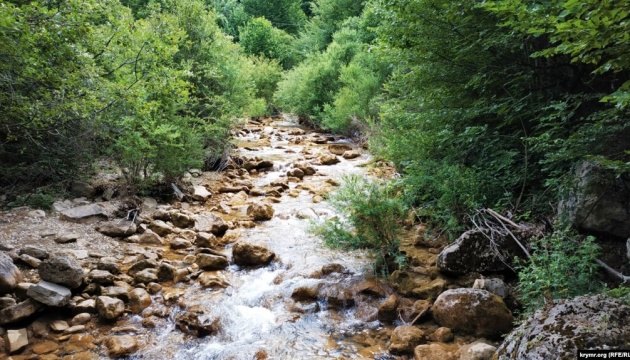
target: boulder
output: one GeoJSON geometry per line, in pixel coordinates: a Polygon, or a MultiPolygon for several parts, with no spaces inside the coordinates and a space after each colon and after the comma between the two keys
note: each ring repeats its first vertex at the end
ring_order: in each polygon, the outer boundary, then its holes
{"type": "Polygon", "coordinates": [[[7,330],[5,337],[5,346],[9,354],[11,354],[19,351],[26,347],[29,343],[27,329],[23,328],[22,329],[12,330],[7,330]]]}
{"type": "Polygon", "coordinates": [[[116,263],[116,259],[112,257],[106,257],[99,259],[99,260],[97,264],[97,269],[107,271],[112,274],[116,275],[121,273],[121,271],[120,266],[116,263]]]}
{"type": "Polygon", "coordinates": [[[303,171],[302,170],[298,168],[293,168],[295,169],[290,170],[287,172],[287,176],[296,178],[301,179],[303,179],[304,175],[305,175],[303,171]]]}
{"type": "Polygon", "coordinates": [[[424,331],[412,325],[403,325],[395,328],[392,333],[388,350],[394,354],[409,354],[413,353],[416,346],[426,343],[426,337],[424,331]]]}
{"type": "Polygon", "coordinates": [[[177,227],[182,228],[188,228],[193,227],[195,223],[195,219],[193,217],[183,213],[182,213],[175,212],[171,213],[171,220],[173,224],[177,227]]]}
{"type": "Polygon", "coordinates": [[[200,269],[208,271],[219,270],[223,270],[229,266],[228,260],[223,256],[213,254],[209,254],[201,253],[197,255],[195,262],[199,267],[200,269]]]}
{"type": "Polygon", "coordinates": [[[269,264],[275,257],[275,253],[271,251],[265,246],[256,244],[241,242],[237,242],[233,248],[233,260],[236,265],[243,266],[260,266],[269,264]]]}
{"type": "Polygon", "coordinates": [[[148,292],[141,288],[136,288],[129,292],[129,306],[132,313],[138,314],[142,312],[146,308],[150,306],[152,302],[151,298],[148,292]]]}
{"type": "Polygon", "coordinates": [[[208,191],[206,187],[204,186],[199,185],[193,187],[193,194],[192,196],[193,200],[200,201],[205,201],[210,197],[212,196],[212,193],[208,191]]]}
{"type": "Polygon", "coordinates": [[[169,240],[169,247],[172,249],[184,249],[189,248],[193,246],[191,242],[188,240],[178,237],[169,240]]]}
{"type": "Polygon", "coordinates": [[[27,292],[27,296],[39,302],[50,306],[59,307],[67,305],[70,300],[72,295],[70,290],[63,286],[45,281],[41,281],[37,284],[30,286],[27,292]]]}
{"type": "Polygon", "coordinates": [[[347,284],[337,283],[323,285],[317,297],[324,299],[327,303],[329,308],[338,310],[354,306],[355,304],[355,294],[347,288],[347,284]]]}
{"type": "Polygon", "coordinates": [[[379,305],[377,315],[378,320],[388,323],[395,322],[398,318],[398,310],[397,312],[399,302],[396,294],[391,294],[385,301],[379,305]]]}
{"type": "Polygon", "coordinates": [[[316,169],[311,165],[307,163],[304,162],[294,163],[294,167],[301,170],[304,174],[306,176],[314,175],[316,173],[316,169]]]}
{"type": "Polygon", "coordinates": [[[44,306],[33,299],[28,299],[24,301],[12,306],[0,310],[0,325],[4,325],[18,322],[26,319],[30,317],[39,311],[44,306]]]}
{"type": "Polygon", "coordinates": [[[348,151],[352,150],[352,146],[351,146],[347,144],[332,144],[328,146],[329,153],[330,152],[335,155],[342,155],[347,151],[348,151]]]}
{"type": "Polygon", "coordinates": [[[500,297],[485,290],[466,288],[460,288],[446,291],[440,295],[432,306],[431,311],[435,320],[442,326],[450,328],[455,331],[473,335],[477,337],[495,338],[509,332],[512,328],[513,316],[500,297]]]}
{"type": "Polygon", "coordinates": [[[162,282],[168,282],[173,281],[177,273],[177,268],[169,263],[163,262],[159,265],[157,272],[157,276],[159,281],[162,282]]]}
{"type": "Polygon", "coordinates": [[[108,355],[112,358],[126,357],[137,351],[139,347],[137,341],[134,336],[128,335],[120,335],[114,336],[107,337],[104,341],[105,346],[107,350],[108,355]]]}
{"type": "Polygon", "coordinates": [[[108,271],[95,269],[89,272],[88,277],[89,282],[96,283],[103,285],[109,285],[113,283],[114,279],[114,275],[108,271]]]}
{"type": "Polygon", "coordinates": [[[207,288],[226,288],[230,285],[227,279],[223,276],[220,273],[216,274],[212,272],[203,272],[199,277],[199,281],[202,287],[207,288]]]}
{"type": "Polygon", "coordinates": [[[79,262],[72,256],[65,254],[57,254],[43,261],[38,268],[38,272],[42,280],[66,286],[72,289],[77,288],[82,285],[84,277],[84,271],[79,262]]]}
{"type": "Polygon", "coordinates": [[[0,252],[0,294],[10,293],[22,279],[22,274],[19,270],[15,265],[13,261],[9,256],[2,252],[0,252]]]}
{"type": "Polygon", "coordinates": [[[359,151],[351,150],[343,153],[342,157],[345,159],[349,159],[348,160],[357,158],[361,156],[362,155],[358,152],[359,151]]]}
{"type": "Polygon", "coordinates": [[[459,360],[492,360],[497,348],[491,345],[481,341],[476,341],[476,342],[462,346],[458,351],[459,356],[459,360]]]}
{"type": "Polygon", "coordinates": [[[133,277],[134,281],[137,283],[147,284],[153,282],[155,282],[159,281],[157,274],[158,273],[158,269],[152,268],[147,268],[136,273],[133,277]]]}
{"type": "Polygon", "coordinates": [[[252,204],[248,206],[247,211],[247,215],[251,217],[255,221],[262,221],[269,220],[273,217],[274,213],[273,207],[270,204],[258,202],[252,204]]]}
{"type": "Polygon", "coordinates": [[[437,262],[437,266],[439,270],[445,273],[457,275],[465,274],[473,272],[484,273],[492,273],[501,272],[509,269],[508,265],[513,265],[512,261],[516,257],[524,256],[521,250],[511,237],[507,236],[503,238],[495,239],[496,244],[492,245],[484,230],[471,230],[464,233],[453,243],[447,247],[438,255],[437,262]]]}
{"type": "Polygon", "coordinates": [[[152,268],[156,268],[158,267],[158,263],[154,260],[145,259],[137,262],[132,265],[127,271],[128,275],[133,277],[137,273],[145,269],[152,268]]]}
{"type": "Polygon", "coordinates": [[[99,296],[96,300],[96,309],[98,313],[99,317],[105,320],[112,321],[117,319],[123,315],[125,307],[123,301],[119,299],[106,296],[99,296]]]}
{"type": "Polygon", "coordinates": [[[506,337],[497,352],[499,360],[518,359],[578,359],[577,350],[627,349],[630,343],[630,305],[623,301],[602,295],[578,296],[571,300],[559,300],[555,305],[536,311],[506,337]]]}
{"type": "Polygon", "coordinates": [[[120,221],[116,220],[100,224],[96,228],[97,231],[107,236],[114,237],[127,237],[133,235],[137,231],[137,227],[134,222],[128,221],[120,221]]]}
{"type": "Polygon", "coordinates": [[[194,229],[198,232],[202,232],[211,233],[217,236],[221,236],[228,230],[228,226],[226,222],[219,216],[215,214],[211,213],[205,213],[200,215],[195,216],[195,224],[194,229]]]}
{"type": "Polygon", "coordinates": [[[177,316],[175,320],[176,326],[179,330],[187,334],[199,337],[204,337],[215,333],[219,330],[220,324],[219,319],[210,317],[202,310],[196,307],[193,307],[188,311],[177,316]]]}
{"type": "Polygon", "coordinates": [[[435,342],[446,343],[450,342],[454,340],[454,336],[450,328],[444,327],[439,327],[439,328],[435,330],[432,334],[429,335],[429,340],[435,342]]]}
{"type": "Polygon", "coordinates": [[[147,229],[144,233],[139,236],[138,242],[141,244],[156,245],[160,246],[164,244],[164,240],[158,234],[153,231],[149,229],[147,229]]]}
{"type": "Polygon", "coordinates": [[[339,163],[340,161],[337,156],[336,156],[332,154],[321,154],[318,158],[319,162],[323,165],[333,165],[339,163]]]}
{"type": "Polygon", "coordinates": [[[217,239],[216,236],[210,233],[202,232],[198,232],[195,241],[195,245],[199,246],[200,247],[211,248],[215,247],[217,243],[217,239]]]}
{"type": "Polygon", "coordinates": [[[29,245],[27,245],[20,249],[19,254],[22,255],[28,255],[38,259],[43,260],[48,258],[50,254],[46,249],[40,247],[29,245]]]}
{"type": "Polygon", "coordinates": [[[438,343],[432,343],[430,344],[425,344],[416,346],[414,350],[414,360],[456,360],[457,356],[449,351],[442,345],[438,343]]]}
{"type": "Polygon", "coordinates": [[[172,233],[173,232],[173,228],[162,220],[153,220],[148,226],[150,230],[154,232],[158,235],[161,236],[165,236],[172,233]]]}
{"type": "Polygon", "coordinates": [[[486,290],[490,292],[499,296],[504,299],[509,296],[510,292],[510,288],[501,279],[497,278],[483,278],[481,279],[476,279],[473,285],[473,288],[486,290]]]}
{"type": "Polygon", "coordinates": [[[320,287],[322,286],[318,284],[313,286],[302,286],[295,288],[292,292],[291,297],[296,301],[303,302],[307,302],[316,301],[318,297],[320,287]]]}
{"type": "Polygon", "coordinates": [[[630,175],[617,176],[613,171],[607,170],[603,167],[590,161],[585,161],[577,168],[575,176],[576,186],[566,199],[560,202],[559,209],[559,217],[574,225],[578,229],[611,235],[625,239],[630,238],[630,175]]]}
{"type": "Polygon", "coordinates": [[[60,219],[72,222],[81,223],[93,223],[102,220],[108,220],[109,215],[106,209],[98,204],[89,204],[86,205],[75,207],[61,211],[60,215],[60,219]]]}

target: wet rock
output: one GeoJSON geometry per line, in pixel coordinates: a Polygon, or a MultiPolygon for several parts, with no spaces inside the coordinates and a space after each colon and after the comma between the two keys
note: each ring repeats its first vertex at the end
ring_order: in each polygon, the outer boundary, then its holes
{"type": "Polygon", "coordinates": [[[307,163],[303,162],[299,162],[301,163],[296,163],[295,162],[294,167],[301,170],[304,174],[306,176],[314,175],[316,173],[316,169],[311,165],[307,163]]]}
{"type": "Polygon", "coordinates": [[[160,291],[162,290],[162,285],[161,285],[157,283],[151,283],[147,284],[147,289],[150,294],[156,294],[160,291]]]}
{"type": "Polygon", "coordinates": [[[176,212],[172,212],[171,215],[171,220],[174,226],[181,228],[188,228],[193,227],[195,223],[195,219],[193,217],[183,213],[176,212]]]}
{"type": "Polygon", "coordinates": [[[410,299],[402,299],[399,305],[399,310],[404,321],[409,322],[416,321],[420,319],[428,313],[431,307],[432,303],[427,300],[420,300],[414,301],[409,305],[410,299]]]}
{"type": "Polygon", "coordinates": [[[269,204],[264,203],[260,202],[250,204],[247,209],[247,215],[253,219],[251,220],[258,221],[262,221],[269,220],[273,217],[274,213],[273,207],[269,204]]]}
{"type": "Polygon", "coordinates": [[[27,295],[38,302],[51,306],[58,307],[64,306],[68,304],[72,295],[70,290],[63,286],[45,281],[42,281],[28,288],[27,295]]]}
{"type": "Polygon", "coordinates": [[[230,198],[229,203],[230,205],[234,206],[246,204],[248,200],[248,194],[244,191],[240,191],[230,198]]]}
{"type": "Polygon", "coordinates": [[[164,240],[158,234],[153,231],[149,229],[147,229],[144,233],[140,235],[138,240],[140,244],[156,245],[160,246],[164,244],[164,240]]]}
{"type": "Polygon", "coordinates": [[[195,242],[195,245],[202,247],[210,248],[215,247],[217,243],[217,239],[216,236],[210,233],[203,232],[199,232],[197,235],[195,242]]]}
{"type": "Polygon", "coordinates": [[[465,288],[446,290],[440,295],[432,306],[431,311],[436,321],[442,326],[451,328],[452,330],[480,337],[494,338],[506,333],[512,329],[512,323],[513,319],[512,315],[501,298],[485,290],[465,288]]]}
{"type": "Polygon", "coordinates": [[[416,346],[426,343],[426,337],[424,332],[420,329],[414,326],[408,325],[403,325],[395,328],[390,339],[389,351],[394,354],[409,354],[413,353],[416,346]]]}
{"type": "Polygon", "coordinates": [[[92,314],[88,313],[79,313],[73,317],[70,323],[74,326],[75,325],[84,325],[88,323],[92,318],[92,314]]]}
{"type": "Polygon", "coordinates": [[[431,344],[425,344],[416,346],[414,350],[414,360],[457,360],[457,356],[454,353],[448,352],[441,344],[433,343],[431,344]]]}
{"type": "Polygon", "coordinates": [[[193,189],[193,194],[192,196],[193,200],[200,201],[205,201],[212,196],[212,193],[208,191],[206,187],[204,186],[198,185],[200,186],[194,186],[193,189]]]}
{"type": "Polygon", "coordinates": [[[473,272],[486,273],[496,273],[504,271],[508,269],[508,265],[512,265],[513,258],[522,256],[522,251],[511,237],[497,238],[495,241],[497,246],[493,246],[483,230],[471,230],[462,234],[455,242],[444,249],[439,255],[437,259],[437,266],[440,271],[451,274],[464,274],[473,272]],[[494,249],[501,249],[499,255],[494,249]]]}
{"type": "Polygon", "coordinates": [[[184,249],[189,248],[193,246],[192,243],[188,240],[182,238],[176,237],[178,238],[174,238],[169,241],[169,245],[171,249],[184,249]]]}
{"type": "Polygon", "coordinates": [[[58,236],[53,240],[57,243],[63,244],[71,242],[76,242],[76,241],[79,237],[79,235],[75,233],[64,233],[58,236]]]}
{"type": "Polygon", "coordinates": [[[121,269],[117,263],[115,258],[108,257],[104,257],[100,259],[99,260],[97,264],[97,269],[107,271],[112,274],[116,275],[121,273],[121,269]]]}
{"type": "Polygon", "coordinates": [[[19,259],[26,264],[33,268],[38,268],[42,261],[42,260],[36,258],[26,254],[23,254],[19,256],[19,259]]]}
{"type": "Polygon", "coordinates": [[[69,326],[67,322],[63,320],[56,320],[52,322],[51,321],[50,327],[52,331],[57,332],[62,332],[69,328],[69,326]]]}
{"type": "Polygon", "coordinates": [[[269,264],[275,257],[275,253],[271,251],[265,246],[256,244],[241,242],[237,242],[233,248],[233,260],[236,265],[243,266],[260,266],[269,264]]]}
{"type": "Polygon", "coordinates": [[[164,262],[159,265],[157,272],[157,276],[159,281],[162,282],[168,282],[173,281],[177,273],[177,268],[174,266],[170,264],[164,262]]]}
{"type": "Polygon", "coordinates": [[[0,310],[2,310],[2,309],[16,305],[16,301],[14,298],[6,297],[0,297],[0,310]]]}
{"type": "Polygon", "coordinates": [[[480,279],[476,279],[473,285],[473,288],[485,290],[497,295],[504,299],[509,296],[510,290],[508,286],[501,279],[495,278],[484,278],[480,279]]]}
{"type": "Polygon", "coordinates": [[[101,290],[101,295],[104,296],[113,297],[118,298],[124,301],[128,301],[128,294],[129,290],[127,287],[117,286],[108,286],[106,287],[102,287],[101,290]]]}
{"type": "Polygon", "coordinates": [[[99,232],[105,235],[112,237],[127,237],[133,235],[137,230],[137,226],[130,221],[121,221],[115,220],[109,222],[103,223],[97,226],[96,229],[99,232]]]}
{"type": "Polygon", "coordinates": [[[216,274],[211,272],[203,272],[199,277],[199,281],[202,287],[207,288],[226,288],[230,285],[226,278],[220,274],[216,274]]]}
{"type": "Polygon", "coordinates": [[[63,331],[64,336],[65,335],[77,333],[84,332],[86,329],[85,325],[77,325],[69,327],[67,329],[63,331]]]}
{"type": "Polygon", "coordinates": [[[338,163],[341,161],[335,155],[331,154],[321,154],[318,158],[319,162],[323,165],[333,165],[338,163]]]}
{"type": "Polygon", "coordinates": [[[157,274],[158,270],[154,268],[147,268],[136,273],[133,277],[133,278],[136,283],[140,283],[147,284],[153,282],[157,282],[158,278],[157,274]]]}
{"type": "Polygon", "coordinates": [[[493,357],[497,349],[493,346],[480,341],[473,342],[475,343],[462,346],[458,351],[459,360],[491,360],[493,357]]]}
{"type": "Polygon", "coordinates": [[[113,283],[114,279],[114,275],[109,272],[110,271],[101,270],[95,269],[97,270],[92,270],[88,275],[88,279],[90,282],[97,283],[103,285],[109,285],[113,283]]]}
{"type": "Polygon", "coordinates": [[[554,305],[537,311],[531,315],[517,328],[507,336],[497,351],[499,360],[518,359],[576,359],[578,349],[588,350],[615,349],[627,349],[630,337],[630,305],[618,299],[614,299],[603,295],[578,296],[571,300],[560,300],[554,305]]]}
{"type": "Polygon", "coordinates": [[[377,318],[383,322],[390,323],[398,319],[398,310],[397,312],[399,302],[396,294],[392,294],[378,307],[377,318]]]}
{"type": "Polygon", "coordinates": [[[72,310],[76,313],[86,313],[95,314],[97,313],[96,306],[96,301],[93,299],[87,299],[77,304],[72,310]]]}
{"type": "Polygon", "coordinates": [[[102,319],[110,321],[116,320],[124,314],[124,309],[125,309],[123,301],[119,299],[106,296],[99,296],[96,300],[96,307],[99,317],[102,319]]]}
{"type": "MultiPolygon", "coordinates": [[[[15,266],[14,261],[12,257],[0,251],[0,295],[11,293],[17,286],[23,278],[21,271],[15,266]]],[[[16,256],[16,262],[19,258],[14,251],[12,256],[16,256]]]]}
{"type": "Polygon", "coordinates": [[[385,284],[377,279],[367,279],[357,285],[356,290],[359,293],[379,297],[384,297],[388,295],[391,291],[385,284]]]}
{"type": "Polygon", "coordinates": [[[148,292],[141,288],[136,288],[129,292],[129,306],[132,313],[138,314],[151,305],[152,301],[150,296],[148,292]]]}
{"type": "Polygon", "coordinates": [[[235,230],[228,230],[220,240],[221,244],[226,244],[233,243],[240,239],[242,235],[241,231],[235,230]]]}
{"type": "Polygon", "coordinates": [[[154,260],[145,259],[134,263],[127,271],[128,275],[133,277],[136,274],[141,271],[145,269],[153,268],[157,268],[158,267],[158,263],[154,260]]]}
{"type": "Polygon", "coordinates": [[[50,254],[48,253],[50,252],[45,249],[40,247],[29,245],[28,245],[19,250],[19,254],[22,255],[28,255],[41,260],[44,260],[48,258],[50,254]]]}
{"type": "Polygon", "coordinates": [[[64,254],[57,254],[43,261],[38,268],[38,272],[42,280],[66,286],[71,289],[75,289],[82,285],[84,278],[84,271],[79,262],[72,256],[64,254]]]}
{"type": "Polygon", "coordinates": [[[194,308],[176,317],[176,325],[179,330],[187,334],[199,337],[203,337],[211,335],[219,331],[220,327],[220,320],[215,318],[210,318],[200,309],[194,308]]]}
{"type": "Polygon", "coordinates": [[[416,288],[412,290],[412,294],[416,297],[420,299],[425,299],[432,300],[437,298],[439,294],[443,292],[447,284],[445,280],[441,278],[437,278],[426,285],[416,288]]]}
{"type": "Polygon", "coordinates": [[[164,222],[172,220],[171,219],[171,213],[167,211],[167,210],[163,208],[156,209],[152,216],[153,220],[160,220],[164,222]]]}
{"type": "Polygon", "coordinates": [[[444,327],[439,327],[439,328],[435,330],[432,334],[429,335],[429,340],[431,341],[443,343],[447,343],[453,341],[454,337],[454,336],[450,328],[444,327]]]}
{"type": "Polygon", "coordinates": [[[321,270],[324,275],[327,275],[333,273],[341,273],[339,274],[347,273],[348,271],[346,267],[340,264],[334,263],[333,264],[329,264],[323,265],[321,270]]]}
{"type": "Polygon", "coordinates": [[[107,350],[108,355],[113,358],[124,357],[128,356],[132,354],[137,351],[139,347],[137,341],[133,336],[129,335],[121,335],[117,336],[113,336],[107,337],[104,341],[105,346],[107,350]]]}
{"type": "Polygon", "coordinates": [[[222,270],[228,267],[229,265],[228,261],[225,257],[211,254],[206,254],[202,253],[197,255],[197,258],[195,262],[199,267],[200,269],[209,271],[216,270],[222,270]]]}
{"type": "Polygon", "coordinates": [[[328,148],[329,152],[335,155],[342,155],[346,152],[352,150],[351,146],[347,144],[332,144],[328,146],[328,148]]]}
{"type": "Polygon", "coordinates": [[[297,168],[293,168],[295,169],[290,170],[287,172],[287,176],[296,178],[301,180],[305,176],[304,172],[301,169],[297,168]]]}
{"type": "Polygon", "coordinates": [[[61,211],[60,215],[60,219],[72,222],[81,223],[92,223],[101,220],[106,220],[108,217],[108,213],[104,207],[98,204],[90,204],[86,205],[80,206],[61,211]]]}
{"type": "Polygon", "coordinates": [[[29,298],[29,299],[12,306],[0,310],[0,325],[12,324],[26,319],[30,317],[36,313],[44,306],[34,300],[29,298]]]}
{"type": "Polygon", "coordinates": [[[353,293],[349,290],[344,287],[346,285],[338,284],[331,284],[324,286],[320,289],[319,298],[323,298],[327,303],[330,308],[335,309],[342,309],[354,306],[355,304],[355,297],[353,293]]]}
{"type": "Polygon", "coordinates": [[[22,329],[12,330],[7,330],[5,337],[5,346],[9,354],[15,353],[25,348],[29,343],[27,329],[23,328],[22,329]]]}
{"type": "Polygon", "coordinates": [[[321,284],[310,286],[301,286],[294,289],[291,296],[295,301],[304,302],[309,302],[316,301],[318,297],[320,288],[321,288],[321,284]]]}
{"type": "Polygon", "coordinates": [[[348,159],[348,160],[357,158],[361,156],[361,155],[358,151],[352,150],[351,150],[343,153],[342,156],[344,159],[348,159]]]}
{"type": "Polygon", "coordinates": [[[173,228],[163,221],[161,220],[154,220],[148,226],[150,230],[154,232],[158,235],[161,236],[165,236],[169,234],[173,233],[173,228]]]}
{"type": "Polygon", "coordinates": [[[228,230],[228,226],[226,222],[219,216],[215,214],[211,213],[204,213],[195,217],[195,231],[202,232],[211,233],[217,236],[221,236],[228,230]]]}
{"type": "Polygon", "coordinates": [[[59,348],[59,344],[56,343],[52,341],[43,341],[45,342],[38,343],[34,345],[33,344],[32,350],[34,354],[40,355],[47,354],[51,353],[55,351],[59,348]]]}

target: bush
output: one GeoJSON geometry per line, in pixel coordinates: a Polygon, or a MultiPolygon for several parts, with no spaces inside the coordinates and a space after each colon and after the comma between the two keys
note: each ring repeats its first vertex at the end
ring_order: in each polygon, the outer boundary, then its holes
{"type": "Polygon", "coordinates": [[[376,255],[375,269],[378,273],[386,275],[393,269],[404,267],[406,263],[406,258],[399,250],[399,237],[402,228],[400,222],[406,213],[406,208],[396,190],[390,183],[365,180],[357,176],[349,176],[344,179],[344,183],[330,198],[330,202],[334,208],[346,216],[347,221],[336,219],[328,221],[315,228],[315,232],[324,239],[326,245],[339,248],[362,249],[368,249],[376,255]]]}
{"type": "Polygon", "coordinates": [[[552,299],[565,299],[601,290],[602,284],[597,277],[598,267],[595,261],[600,252],[600,248],[594,241],[593,236],[582,239],[568,230],[558,230],[532,243],[532,256],[527,263],[521,264],[518,268],[519,281],[517,287],[520,298],[527,312],[533,311],[552,299]]]}
{"type": "Polygon", "coordinates": [[[240,28],[240,43],[245,53],[257,56],[263,56],[269,59],[275,59],[286,69],[292,68],[296,61],[296,56],[291,46],[294,37],[285,32],[272,26],[271,22],[263,18],[254,18],[248,22],[245,26],[240,28]]]}

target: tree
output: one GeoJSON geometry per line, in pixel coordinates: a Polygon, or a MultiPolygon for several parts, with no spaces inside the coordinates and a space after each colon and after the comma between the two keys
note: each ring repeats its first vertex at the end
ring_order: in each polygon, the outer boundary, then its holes
{"type": "Polygon", "coordinates": [[[278,0],[274,1],[256,0],[241,0],[246,13],[253,17],[263,17],[270,21],[274,27],[285,31],[291,34],[296,34],[303,26],[306,20],[306,16],[302,10],[301,6],[302,4],[301,0],[278,0]]]}

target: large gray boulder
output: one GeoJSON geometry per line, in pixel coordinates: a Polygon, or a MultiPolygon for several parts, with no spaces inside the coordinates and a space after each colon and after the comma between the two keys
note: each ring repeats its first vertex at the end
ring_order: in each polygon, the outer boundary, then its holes
{"type": "Polygon", "coordinates": [[[431,309],[434,318],[440,326],[447,327],[456,332],[473,335],[477,337],[496,338],[509,332],[512,328],[513,317],[510,311],[500,297],[485,290],[468,288],[460,288],[445,291],[437,298],[431,309]]]}
{"type": "Polygon", "coordinates": [[[514,257],[523,256],[522,250],[518,246],[511,237],[507,236],[502,238],[495,239],[493,244],[490,240],[486,231],[477,229],[464,232],[454,243],[447,247],[438,255],[437,262],[437,266],[439,270],[445,273],[459,275],[466,274],[471,272],[486,273],[495,273],[504,271],[509,269],[508,265],[511,265],[514,257]]]}
{"type": "Polygon", "coordinates": [[[45,281],[42,281],[37,284],[30,286],[27,292],[27,296],[39,302],[50,306],[59,307],[64,306],[69,303],[72,295],[70,290],[63,286],[45,281]]]}
{"type": "Polygon", "coordinates": [[[78,261],[72,256],[65,254],[58,254],[50,257],[42,262],[38,269],[39,274],[41,279],[50,282],[66,286],[72,289],[77,288],[82,285],[84,277],[85,277],[83,269],[78,261]]]}
{"type": "Polygon", "coordinates": [[[4,253],[0,251],[0,295],[5,294],[11,292],[22,279],[22,275],[18,268],[15,265],[10,257],[4,253]]]}
{"type": "Polygon", "coordinates": [[[109,213],[104,207],[97,204],[89,204],[68,209],[61,212],[60,217],[63,220],[79,223],[92,223],[101,220],[105,220],[109,217],[109,213]]]}
{"type": "Polygon", "coordinates": [[[579,296],[575,299],[558,301],[554,306],[539,310],[530,316],[517,328],[508,335],[497,351],[499,360],[517,359],[521,360],[542,360],[546,359],[571,360],[577,359],[577,350],[627,349],[630,344],[630,305],[622,301],[601,295],[579,296]]]}
{"type": "Polygon", "coordinates": [[[630,237],[630,176],[617,176],[611,171],[606,170],[602,167],[591,162],[583,162],[576,171],[577,185],[570,195],[560,203],[559,210],[560,217],[572,223],[575,228],[582,230],[598,232],[620,237],[625,239],[630,237]]]}

